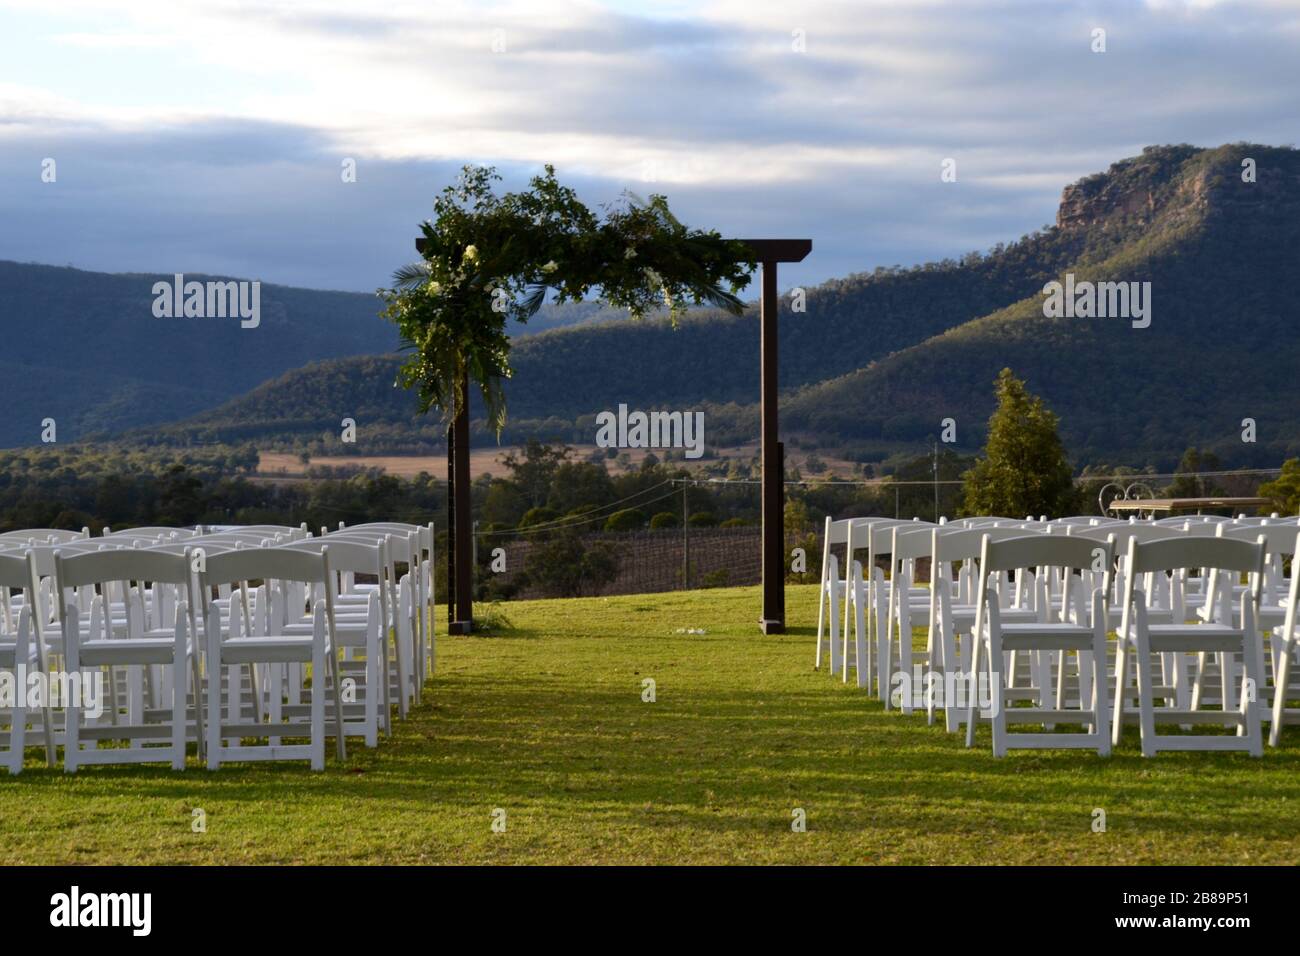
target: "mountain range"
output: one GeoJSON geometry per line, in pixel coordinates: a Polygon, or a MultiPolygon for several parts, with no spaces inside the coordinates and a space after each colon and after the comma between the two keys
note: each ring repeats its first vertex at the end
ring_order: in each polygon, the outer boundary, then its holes
{"type": "MultiPolygon", "coordinates": [[[[1273,464],[1300,451],[1300,405],[1287,385],[1300,363],[1295,287],[1300,209],[1300,150],[1234,143],[1214,148],[1156,146],[1064,188],[1054,224],[989,251],[910,268],[880,268],[806,289],[802,312],[787,294],[780,315],[782,427],[787,438],[868,461],[898,449],[920,449],[952,418],[961,450],[978,448],[992,404],[992,380],[1008,366],[1061,417],[1060,432],[1076,463],[1166,464],[1192,444],[1216,451],[1229,464],[1273,464]],[[1149,325],[1129,317],[1048,317],[1044,291],[1050,284],[1127,283],[1149,292],[1149,325]],[[1254,421],[1255,442],[1241,440],[1247,418],[1254,421]]],[[[358,443],[335,453],[425,451],[441,437],[436,420],[414,416],[414,398],[392,386],[399,357],[373,296],[264,286],[262,326],[252,331],[226,320],[158,320],[149,315],[149,276],[114,276],[0,262],[0,320],[9,334],[4,369],[29,381],[0,431],[0,444],[32,443],[45,416],[59,418],[60,439],[91,434],[142,445],[253,441],[261,447],[330,447],[345,416],[358,423],[358,443]]],[[[549,311],[513,342],[507,440],[532,436],[590,441],[596,412],[618,407],[705,411],[708,442],[743,443],[757,434],[758,318],[752,306],[741,316],[698,310],[674,328],[665,319],[625,320],[594,304],[549,311]]]]}

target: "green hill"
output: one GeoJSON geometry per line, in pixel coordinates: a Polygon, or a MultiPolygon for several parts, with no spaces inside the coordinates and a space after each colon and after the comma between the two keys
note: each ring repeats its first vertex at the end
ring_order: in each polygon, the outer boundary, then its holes
{"type": "Polygon", "coordinates": [[[1294,286],[1300,230],[1300,151],[1242,145],[1202,151],[1186,147],[1152,149],[1065,190],[1056,233],[1110,231],[1138,236],[1099,254],[1084,255],[1068,267],[1078,281],[1150,281],[1152,305],[1151,326],[1139,329],[1123,318],[1045,318],[1041,288],[1008,307],[939,334],[855,372],[802,391],[786,403],[784,424],[834,440],[876,438],[913,443],[937,432],[942,417],[956,418],[963,444],[977,443],[993,406],[991,383],[1002,366],[1010,366],[1061,415],[1061,432],[1077,461],[1169,459],[1193,443],[1216,450],[1226,462],[1275,464],[1279,457],[1300,452],[1300,403],[1295,398],[1293,376],[1300,364],[1299,309],[1294,286]],[[1252,446],[1240,440],[1243,418],[1256,419],[1259,440],[1252,446]],[[1242,181],[1242,159],[1256,160],[1258,181],[1242,181]]]}
{"type": "MultiPolygon", "coordinates": [[[[1001,367],[1010,366],[1053,405],[1075,461],[1167,462],[1192,443],[1214,447],[1227,462],[1273,462],[1300,449],[1300,408],[1286,389],[1300,353],[1291,329],[1297,310],[1291,290],[1300,207],[1300,151],[1236,144],[1209,150],[1188,146],[1155,147],[1065,188],[1055,225],[984,253],[907,269],[884,268],[808,289],[804,313],[783,302],[780,332],[784,430],[830,448],[917,447],[948,417],[956,418],[961,448],[976,447],[992,405],[992,381],[1001,367]],[[1070,272],[1081,281],[1151,282],[1152,324],[1139,330],[1123,319],[1044,318],[1043,285],[1070,272]],[[1258,444],[1240,443],[1241,420],[1250,416],[1258,421],[1258,444]],[[1242,182],[1242,159],[1256,161],[1257,182],[1242,182]]],[[[593,414],[623,402],[638,408],[705,408],[710,442],[735,442],[755,437],[758,366],[758,319],[752,310],[740,317],[700,312],[673,329],[665,321],[594,321],[518,339],[511,356],[516,375],[508,384],[510,441],[530,435],[574,441],[594,435],[593,414]]],[[[285,446],[335,437],[342,417],[357,419],[363,441],[338,451],[413,451],[441,438],[435,423],[413,416],[413,399],[391,385],[399,357],[369,357],[327,362],[292,371],[212,411],[138,440],[176,442],[248,440],[285,446]]]]}
{"type": "MultiPolygon", "coordinates": [[[[39,442],[41,420],[48,417],[57,421],[59,442],[93,433],[180,419],[229,399],[286,370],[316,359],[392,349],[396,336],[379,317],[374,295],[315,291],[268,284],[261,286],[261,322],[257,328],[242,329],[238,319],[156,318],[153,314],[153,283],[172,276],[97,273],[68,268],[0,261],[0,323],[6,343],[0,370],[23,387],[9,390],[9,411],[0,422],[0,447],[39,442]]],[[[217,277],[187,274],[186,280],[206,281],[217,277]]]]}
{"type": "MultiPolygon", "coordinates": [[[[261,290],[261,324],[244,330],[237,319],[156,318],[153,314],[153,283],[173,277],[138,274],[106,274],[63,267],[0,261],[0,325],[6,347],[0,359],[0,374],[25,386],[9,393],[7,414],[0,422],[0,448],[40,442],[42,419],[55,418],[59,442],[185,419],[248,392],[269,379],[313,361],[387,351],[397,347],[396,329],[378,317],[381,304],[373,294],[316,291],[263,283],[261,290]]],[[[546,306],[530,328],[538,330],[599,321],[610,313],[598,303],[579,303],[560,307],[546,306]]],[[[226,280],[213,276],[186,274],[186,281],[226,280]]]]}

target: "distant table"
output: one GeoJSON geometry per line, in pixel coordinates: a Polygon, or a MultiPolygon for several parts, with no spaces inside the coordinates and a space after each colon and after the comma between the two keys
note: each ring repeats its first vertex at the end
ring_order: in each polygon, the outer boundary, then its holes
{"type": "Polygon", "coordinates": [[[1200,514],[1203,510],[1238,509],[1255,508],[1273,504],[1273,499],[1262,497],[1198,497],[1188,498],[1116,499],[1107,504],[1107,510],[1119,512],[1165,512],[1171,514],[1194,512],[1200,514]]]}

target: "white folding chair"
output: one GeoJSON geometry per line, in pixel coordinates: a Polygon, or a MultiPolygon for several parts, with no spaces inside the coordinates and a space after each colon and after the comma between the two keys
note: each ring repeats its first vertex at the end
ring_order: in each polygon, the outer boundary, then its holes
{"type": "MultiPolygon", "coordinates": [[[[340,605],[338,577],[360,573],[373,575],[382,583],[387,572],[386,540],[375,543],[332,536],[328,539],[314,538],[281,545],[283,549],[319,552],[328,546],[331,572],[329,586],[333,591],[335,640],[344,657],[341,664],[343,697],[344,729],[349,736],[362,736],[367,747],[376,747],[380,729],[391,735],[391,723],[387,628],[390,591],[384,586],[366,592],[365,605],[340,605]]],[[[271,721],[279,721],[283,714],[281,700],[297,688],[287,687],[284,680],[289,677],[280,663],[267,664],[269,696],[266,708],[271,721]]],[[[293,619],[305,604],[286,592],[282,598],[288,615],[279,632],[286,635],[312,634],[314,624],[310,617],[293,619]]]]}
{"type": "MultiPolygon", "coordinates": [[[[136,549],[114,549],[67,554],[62,549],[54,552],[56,605],[63,642],[63,661],[69,676],[80,675],[81,686],[107,671],[109,702],[108,720],[86,721],[82,698],[67,703],[64,734],[64,767],[70,773],[84,765],[170,761],[173,769],[184,769],[188,733],[187,702],[189,682],[193,679],[195,701],[201,700],[196,641],[189,628],[188,603],[195,598],[190,591],[190,563],[188,554],[179,555],[136,549]],[[166,693],[158,693],[164,706],[151,712],[140,697],[129,698],[126,715],[122,715],[116,702],[115,669],[121,667],[147,671],[155,665],[167,669],[166,693]],[[180,594],[172,627],[148,629],[133,603],[131,583],[174,586],[180,594]],[[89,634],[84,638],[80,623],[81,611],[72,594],[83,586],[99,590],[91,605],[89,634]],[[126,634],[117,635],[111,605],[112,586],[117,583],[125,596],[126,634]],[[124,747],[98,748],[97,742],[104,740],[128,742],[124,747]]],[[[195,706],[195,741],[201,740],[202,716],[195,706]]]]}
{"type": "Polygon", "coordinates": [[[1255,693],[1264,686],[1256,613],[1264,556],[1263,543],[1185,534],[1177,538],[1140,543],[1131,538],[1126,563],[1128,573],[1121,626],[1118,635],[1113,743],[1118,744],[1124,718],[1134,716],[1130,706],[1129,663],[1136,674],[1140,736],[1143,756],[1152,756],[1161,750],[1244,750],[1257,756],[1262,754],[1261,727],[1255,693]],[[1189,624],[1177,619],[1167,624],[1150,623],[1144,598],[1137,586],[1139,574],[1174,572],[1201,568],[1215,574],[1251,574],[1252,586],[1237,596],[1237,624],[1231,621],[1231,607],[1221,606],[1213,619],[1189,624]],[[1194,691],[1190,708],[1156,708],[1150,668],[1152,653],[1198,653],[1198,673],[1205,673],[1209,654],[1219,656],[1221,710],[1213,711],[1202,708],[1194,691]],[[1156,735],[1156,722],[1189,725],[1212,723],[1236,727],[1236,735],[1156,735]],[[1239,696],[1232,685],[1232,655],[1242,656],[1243,674],[1239,696]]]}
{"type": "Polygon", "coordinates": [[[0,765],[6,766],[12,775],[20,773],[23,766],[28,724],[39,718],[45,745],[47,764],[53,766],[55,757],[52,714],[48,693],[43,696],[38,713],[30,713],[28,705],[28,682],[23,676],[38,673],[48,678],[39,613],[33,613],[32,597],[35,592],[29,555],[15,552],[0,553],[0,585],[7,591],[15,590],[24,593],[24,601],[11,630],[6,615],[0,635],[0,669],[8,669],[14,678],[14,699],[12,708],[0,709],[0,723],[8,722],[9,732],[0,736],[7,748],[0,756],[0,765]]]}
{"type": "MultiPolygon", "coordinates": [[[[985,535],[997,540],[1022,536],[1028,532],[1018,527],[941,527],[931,529],[931,579],[926,656],[927,666],[944,688],[943,706],[946,730],[957,733],[962,717],[962,708],[950,699],[949,689],[963,673],[969,672],[972,641],[958,638],[973,635],[977,613],[979,578],[977,565],[985,535]],[[960,562],[961,568],[954,581],[953,572],[960,562]]],[[[1037,620],[1037,612],[1034,606],[1016,604],[1005,574],[998,574],[995,590],[999,597],[1001,619],[1005,622],[1037,620]]],[[[934,694],[927,694],[927,721],[933,723],[937,702],[934,694]]]]}
{"type": "Polygon", "coordinates": [[[848,586],[846,563],[844,574],[841,574],[839,560],[831,548],[840,545],[847,545],[849,528],[853,519],[833,519],[827,516],[824,524],[823,547],[819,592],[817,635],[814,669],[820,671],[824,647],[828,653],[829,667],[832,673],[839,671],[838,621],[840,601],[844,600],[845,591],[848,586]]]}
{"type": "Polygon", "coordinates": [[[1296,541],[1293,562],[1287,595],[1284,599],[1285,613],[1281,633],[1274,631],[1271,642],[1274,680],[1269,740],[1270,746],[1278,746],[1283,724],[1300,722],[1300,709],[1287,707],[1287,701],[1300,695],[1292,693],[1290,685],[1292,674],[1295,669],[1295,657],[1300,644],[1300,637],[1297,633],[1298,619],[1298,607],[1300,603],[1300,569],[1294,565],[1295,555],[1300,553],[1300,540],[1296,541]]]}
{"type": "Polygon", "coordinates": [[[340,762],[346,755],[336,641],[328,546],[317,552],[260,546],[206,556],[200,577],[205,605],[208,687],[207,766],[214,771],[226,760],[309,760],[313,770],[324,770],[325,757],[327,692],[333,690],[336,704],[333,708],[336,752],[340,762]],[[249,634],[242,631],[241,617],[232,606],[228,612],[229,636],[223,635],[220,607],[210,601],[213,588],[221,584],[244,586],[254,580],[322,585],[324,598],[313,603],[311,635],[286,635],[275,615],[268,615],[270,634],[249,634]],[[247,720],[239,681],[226,682],[226,720],[222,715],[222,670],[231,665],[256,665],[266,663],[312,665],[309,727],[298,722],[247,720]],[[309,744],[283,745],[278,738],[304,736],[303,729],[308,729],[309,744]],[[244,737],[268,738],[267,745],[242,744],[244,737]]]}
{"type": "Polygon", "coordinates": [[[382,531],[417,535],[417,546],[421,556],[408,572],[412,579],[412,590],[416,607],[420,609],[416,623],[417,654],[416,669],[421,684],[428,675],[436,671],[436,649],[434,624],[436,617],[433,597],[434,553],[435,531],[433,522],[421,525],[398,522],[371,522],[348,527],[341,521],[338,530],[382,531]]]}
{"type": "Polygon", "coordinates": [[[1092,568],[1097,561],[1096,551],[1100,548],[1105,568],[1111,564],[1109,545],[1063,535],[1041,533],[997,540],[987,535],[982,542],[966,741],[968,748],[974,744],[976,718],[981,714],[977,679],[986,675],[994,757],[1004,756],[1009,749],[1095,748],[1102,757],[1110,752],[1107,711],[1105,586],[1094,591],[1090,598],[1091,610],[1066,603],[1058,612],[1045,598],[1047,572],[1059,570],[1068,576],[1074,570],[1092,568]],[[1079,656],[1079,668],[1091,670],[1091,700],[1080,699],[1078,709],[1067,708],[1058,682],[1055,708],[1042,706],[1051,670],[1043,665],[1038,666],[1040,707],[1009,707],[1008,659],[1013,651],[1044,655],[1059,651],[1063,657],[1072,650],[1079,656]],[[1037,568],[1041,598],[1036,622],[1003,623],[997,597],[987,583],[990,575],[1013,570],[1024,574],[1037,568]],[[1085,732],[1046,732],[1056,723],[1082,723],[1085,732]],[[1044,732],[1008,732],[1010,723],[1042,724],[1044,732]]]}
{"type": "Polygon", "coordinates": [[[385,641],[391,631],[393,643],[390,674],[401,719],[405,719],[413,702],[419,704],[423,681],[418,670],[416,638],[419,599],[415,596],[415,581],[419,572],[399,576],[398,563],[419,569],[419,535],[414,531],[389,531],[348,529],[331,533],[325,540],[356,541],[382,545],[386,556],[385,576],[373,585],[358,586],[353,582],[337,597],[336,606],[364,606],[373,590],[387,589],[385,641]]]}

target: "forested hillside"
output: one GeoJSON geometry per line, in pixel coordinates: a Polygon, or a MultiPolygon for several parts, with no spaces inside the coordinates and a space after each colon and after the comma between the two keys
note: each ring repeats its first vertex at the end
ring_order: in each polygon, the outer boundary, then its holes
{"type": "MultiPolygon", "coordinates": [[[[1300,152],[1243,144],[1209,150],[1188,146],[1155,147],[1065,188],[1055,225],[984,253],[908,269],[882,268],[807,290],[806,311],[796,312],[787,296],[781,315],[781,372],[785,431],[829,448],[915,447],[938,432],[941,418],[957,419],[959,448],[976,448],[992,404],[992,383],[1001,367],[1010,366],[1060,414],[1062,433],[1076,463],[1172,461],[1191,443],[1212,448],[1228,463],[1273,463],[1300,450],[1300,407],[1286,387],[1300,360],[1293,286],[1300,219],[1300,152]],[[1068,273],[1080,281],[1151,282],[1152,322],[1143,329],[1122,318],[1044,318],[1042,287],[1068,273]],[[1258,442],[1241,442],[1242,420],[1256,420],[1258,442]],[[1254,181],[1243,181],[1243,160],[1254,163],[1254,181]]],[[[625,403],[634,408],[706,409],[710,443],[749,441],[757,432],[758,317],[695,313],[674,330],[664,321],[604,321],[518,339],[513,350],[507,438],[590,439],[594,413],[625,403]]],[[[296,370],[177,427],[136,434],[133,441],[175,443],[249,440],[265,445],[330,447],[344,417],[356,418],[363,440],[336,453],[425,450],[442,437],[435,421],[414,417],[412,397],[392,387],[398,356],[333,360],[296,370]]]]}

